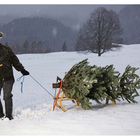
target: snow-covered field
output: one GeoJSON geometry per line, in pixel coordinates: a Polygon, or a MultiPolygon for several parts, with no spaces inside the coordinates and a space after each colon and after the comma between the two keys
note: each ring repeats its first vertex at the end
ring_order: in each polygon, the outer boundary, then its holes
{"type": "MultiPolygon", "coordinates": [[[[53,100],[30,76],[26,76],[24,82],[23,93],[20,92],[20,82],[15,81],[13,92],[14,96],[14,120],[10,121],[0,121],[0,135],[140,135],[140,97],[137,98],[138,104],[129,104],[126,102],[122,102],[115,105],[101,106],[95,105],[92,110],[84,110],[79,107],[74,107],[74,105],[71,101],[67,103],[67,107],[72,107],[69,111],[65,112],[65,113],[58,109],[51,111],[53,100]]],[[[97,54],[87,53],[86,54],[73,52],[64,52],[44,54],[27,54],[18,56],[20,60],[27,70],[29,70],[31,75],[36,79],[46,88],[54,95],[55,91],[52,89],[52,85],[56,80],[56,76],[63,78],[66,72],[76,63],[88,57],[90,63],[100,66],[104,66],[113,64],[117,71],[124,72],[125,66],[129,65],[137,67],[140,67],[140,45],[124,45],[121,49],[116,51],[110,52],[104,54],[100,57],[97,56],[97,54]]],[[[15,80],[22,75],[15,71],[15,80]]],[[[138,73],[140,76],[140,69],[138,73]]]]}

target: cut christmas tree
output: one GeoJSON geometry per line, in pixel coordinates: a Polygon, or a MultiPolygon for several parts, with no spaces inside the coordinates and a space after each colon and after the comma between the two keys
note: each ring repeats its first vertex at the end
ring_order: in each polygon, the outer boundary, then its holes
{"type": "Polygon", "coordinates": [[[126,100],[130,103],[133,102],[133,103],[137,102],[133,99],[139,95],[137,90],[140,88],[140,79],[138,75],[136,73],[137,68],[136,68],[129,66],[125,69],[125,71],[121,77],[121,74],[117,71],[115,71],[115,68],[111,65],[104,67],[97,67],[96,65],[90,66],[87,60],[88,59],[85,59],[72,67],[68,73],[65,76],[63,80],[63,85],[62,89],[65,95],[69,98],[74,99],[82,105],[80,106],[84,109],[88,109],[92,108],[92,104],[89,100],[93,100],[99,103],[107,103],[110,101],[116,103],[116,101],[120,101],[120,99],[126,100]]]}
{"type": "Polygon", "coordinates": [[[140,89],[140,79],[138,75],[137,76],[136,71],[139,69],[134,67],[128,66],[127,66],[124,73],[123,74],[120,79],[120,85],[121,93],[120,95],[123,100],[126,99],[129,103],[133,102],[131,103],[135,103],[137,102],[133,99],[138,96],[139,96],[137,89],[140,89]]]}

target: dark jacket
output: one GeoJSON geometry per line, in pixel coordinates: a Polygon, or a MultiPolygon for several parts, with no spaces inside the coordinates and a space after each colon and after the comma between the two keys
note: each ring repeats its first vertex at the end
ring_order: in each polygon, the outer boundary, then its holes
{"type": "Polygon", "coordinates": [[[13,71],[12,65],[17,71],[23,71],[24,69],[23,65],[22,65],[17,57],[12,51],[10,48],[1,44],[0,45],[0,80],[14,80],[13,71]]]}

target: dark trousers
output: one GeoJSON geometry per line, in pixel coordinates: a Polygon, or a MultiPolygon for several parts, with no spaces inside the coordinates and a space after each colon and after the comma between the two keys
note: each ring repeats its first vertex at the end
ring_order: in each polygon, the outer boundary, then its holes
{"type": "MultiPolygon", "coordinates": [[[[3,98],[5,102],[5,114],[7,117],[11,117],[12,116],[13,106],[12,96],[13,96],[11,92],[12,92],[12,90],[14,82],[13,80],[8,80],[10,81],[1,81],[0,84],[0,94],[1,96],[1,91],[3,88],[3,97],[5,98],[3,98]]],[[[4,116],[4,114],[2,104],[0,99],[0,117],[4,116]]]]}

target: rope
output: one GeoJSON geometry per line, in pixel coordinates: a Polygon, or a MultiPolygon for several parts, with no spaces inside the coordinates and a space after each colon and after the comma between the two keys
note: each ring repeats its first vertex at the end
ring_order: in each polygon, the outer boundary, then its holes
{"type": "Polygon", "coordinates": [[[31,75],[29,75],[39,86],[43,89],[54,99],[54,97],[44,86],[31,75]]]}
{"type": "Polygon", "coordinates": [[[18,78],[17,81],[20,81],[22,78],[21,85],[21,93],[23,93],[23,88],[24,80],[24,76],[22,76],[18,78]]]}

